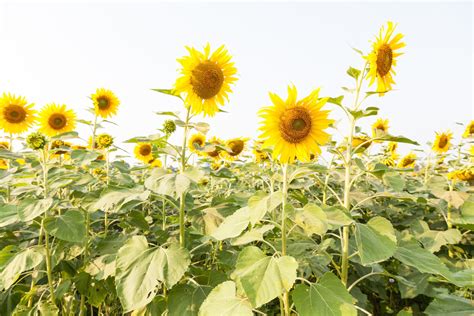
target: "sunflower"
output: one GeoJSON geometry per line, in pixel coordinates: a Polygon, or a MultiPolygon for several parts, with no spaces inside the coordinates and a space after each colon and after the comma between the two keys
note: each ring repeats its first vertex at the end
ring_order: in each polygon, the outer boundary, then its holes
{"type": "Polygon", "coordinates": [[[390,91],[394,83],[393,76],[395,73],[394,68],[397,62],[395,58],[399,56],[403,53],[397,52],[400,48],[404,47],[405,43],[401,42],[403,35],[399,33],[392,37],[395,30],[396,25],[389,21],[387,24],[387,30],[383,25],[381,28],[378,36],[372,46],[372,52],[364,58],[369,62],[369,71],[366,77],[370,79],[369,85],[372,85],[377,78],[377,91],[381,97],[386,92],[390,91]]]}
{"type": "Polygon", "coordinates": [[[384,119],[380,118],[372,125],[372,132],[373,138],[379,138],[384,136],[387,135],[389,126],[389,122],[388,119],[384,119]]]}
{"type": "Polygon", "coordinates": [[[473,161],[474,163],[474,145],[471,145],[470,150],[469,148],[469,153],[471,157],[471,161],[473,161]]]}
{"type": "Polygon", "coordinates": [[[237,159],[238,159],[239,155],[245,150],[248,139],[244,138],[233,138],[235,139],[226,140],[225,145],[231,151],[222,150],[221,152],[221,156],[224,160],[229,161],[233,161],[237,159]]]}
{"type": "Polygon", "coordinates": [[[4,159],[0,159],[0,170],[4,170],[8,169],[8,164],[6,160],[4,159]]]}
{"type": "Polygon", "coordinates": [[[370,147],[371,143],[372,143],[370,138],[364,135],[359,135],[357,136],[353,136],[352,141],[352,148],[358,151],[362,150],[363,149],[364,150],[370,147]]]}
{"type": "Polygon", "coordinates": [[[469,167],[460,170],[456,170],[449,173],[448,174],[447,176],[449,180],[466,181],[468,181],[469,182],[474,180],[474,167],[469,167]]]}
{"type": "Polygon", "coordinates": [[[398,143],[396,142],[389,142],[387,146],[387,151],[390,153],[395,153],[398,147],[398,143]]]}
{"type": "Polygon", "coordinates": [[[466,128],[463,134],[463,138],[467,138],[474,137],[474,120],[472,120],[466,127],[466,128]]]}
{"type": "Polygon", "coordinates": [[[403,168],[413,168],[415,164],[417,157],[415,153],[411,152],[405,156],[399,161],[398,166],[398,167],[403,168]]]}
{"type": "MultiPolygon", "coordinates": [[[[105,134],[100,134],[96,137],[95,141],[96,145],[95,148],[102,149],[106,149],[112,146],[114,141],[113,137],[111,135],[107,134],[103,133],[105,134]]],[[[92,140],[89,141],[92,142],[92,140]]]]}
{"type": "Polygon", "coordinates": [[[382,158],[380,162],[385,165],[389,167],[393,167],[396,166],[396,161],[391,157],[384,157],[386,158],[382,158]]]}
{"type": "Polygon", "coordinates": [[[253,150],[254,158],[255,162],[259,163],[261,162],[265,162],[269,160],[269,154],[265,151],[263,151],[261,147],[262,147],[263,142],[259,141],[255,141],[254,144],[253,150]]]}
{"type": "Polygon", "coordinates": [[[191,151],[192,152],[199,155],[201,155],[204,153],[200,150],[205,146],[206,139],[205,135],[204,135],[200,133],[196,133],[191,136],[188,142],[188,146],[191,151]]]}
{"type": "Polygon", "coordinates": [[[212,145],[212,150],[208,151],[205,152],[206,156],[207,156],[215,160],[219,160],[221,156],[222,149],[217,146],[224,146],[223,141],[220,139],[216,137],[212,137],[209,141],[209,144],[212,145]]]}
{"type": "Polygon", "coordinates": [[[2,97],[0,97],[0,129],[4,130],[7,133],[15,134],[19,134],[24,132],[28,130],[35,122],[36,118],[36,112],[33,108],[34,104],[29,104],[24,97],[4,93],[2,97]]]}
{"type": "Polygon", "coordinates": [[[328,142],[331,137],[324,131],[333,121],[328,118],[329,111],[320,110],[329,98],[318,99],[319,93],[319,89],[314,90],[306,97],[297,101],[297,90],[295,86],[288,86],[288,96],[285,102],[277,95],[273,93],[269,93],[273,106],[265,107],[258,112],[262,120],[260,130],[263,133],[259,136],[264,141],[262,148],[274,147],[273,154],[273,158],[278,159],[283,163],[292,163],[295,158],[303,162],[310,162],[310,154],[319,155],[321,152],[320,146],[328,142]]]}
{"type": "Polygon", "coordinates": [[[68,149],[71,149],[72,144],[67,142],[65,142],[62,140],[55,140],[51,142],[51,150],[55,151],[54,152],[53,156],[59,156],[68,153],[68,149]]]}
{"type": "Polygon", "coordinates": [[[214,116],[218,109],[218,105],[223,105],[228,98],[228,94],[232,92],[231,85],[238,79],[234,76],[237,71],[225,46],[221,46],[211,54],[211,49],[208,43],[204,48],[204,52],[200,52],[194,48],[186,47],[190,55],[177,60],[182,65],[181,76],[177,80],[174,87],[175,92],[179,94],[185,94],[185,104],[190,107],[193,114],[205,113],[203,115],[214,116]]]}
{"type": "Polygon", "coordinates": [[[145,163],[148,163],[154,159],[152,151],[153,149],[151,144],[149,143],[139,143],[135,146],[134,153],[136,158],[141,161],[145,163]]]}
{"type": "Polygon", "coordinates": [[[155,158],[147,163],[151,166],[150,167],[156,168],[160,168],[162,167],[162,163],[160,159],[156,158],[155,158]]]}
{"type": "Polygon", "coordinates": [[[58,105],[53,103],[45,106],[40,113],[40,131],[50,137],[58,135],[64,133],[69,132],[74,130],[76,125],[76,115],[73,110],[67,109],[65,105],[58,105]]]}
{"type": "Polygon", "coordinates": [[[102,88],[96,90],[95,94],[90,95],[94,105],[95,114],[104,118],[110,117],[116,114],[120,103],[119,99],[116,96],[112,91],[102,88]]]}
{"type": "Polygon", "coordinates": [[[0,149],[9,150],[10,144],[9,142],[5,141],[0,141],[0,149]]]}
{"type": "Polygon", "coordinates": [[[452,132],[448,131],[447,132],[437,133],[436,132],[436,137],[433,145],[432,148],[434,151],[441,154],[447,152],[451,146],[452,132]]]}

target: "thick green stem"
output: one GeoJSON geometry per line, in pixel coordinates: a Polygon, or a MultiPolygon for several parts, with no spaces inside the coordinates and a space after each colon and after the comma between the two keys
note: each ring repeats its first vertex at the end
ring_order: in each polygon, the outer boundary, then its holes
{"type": "MultiPolygon", "coordinates": [[[[182,191],[180,198],[179,221],[179,236],[180,246],[185,248],[185,202],[186,192],[182,191]]],[[[184,173],[186,166],[186,151],[187,137],[189,125],[190,115],[190,107],[188,107],[187,110],[186,118],[184,126],[184,131],[182,148],[181,157],[181,164],[180,173],[184,173]]]]}
{"type": "MultiPolygon", "coordinates": [[[[282,176],[283,180],[282,187],[282,203],[281,226],[281,252],[282,256],[286,256],[287,246],[287,242],[286,219],[286,214],[287,192],[287,187],[288,183],[287,176],[287,171],[288,165],[283,163],[282,168],[282,176]]],[[[281,311],[281,314],[285,316],[289,316],[290,314],[289,296],[287,291],[284,291],[283,296],[283,302],[284,310],[281,311]]]]}

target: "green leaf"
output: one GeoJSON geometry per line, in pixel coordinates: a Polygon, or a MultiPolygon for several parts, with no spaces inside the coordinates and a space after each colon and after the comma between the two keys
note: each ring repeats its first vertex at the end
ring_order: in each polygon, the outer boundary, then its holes
{"type": "Polygon", "coordinates": [[[231,244],[235,246],[247,244],[254,241],[259,241],[263,240],[263,235],[274,228],[274,225],[266,225],[257,228],[253,228],[242,235],[232,240],[231,244]]]}
{"type": "Polygon", "coordinates": [[[456,229],[449,229],[445,231],[441,231],[429,230],[418,236],[418,238],[426,249],[433,253],[439,251],[442,246],[450,244],[456,244],[460,242],[462,238],[462,234],[456,229]]]}
{"type": "Polygon", "coordinates": [[[180,98],[181,98],[179,94],[173,89],[152,89],[150,90],[154,91],[164,94],[174,96],[180,98]]]}
{"type": "Polygon", "coordinates": [[[308,203],[303,207],[302,211],[297,212],[295,219],[295,223],[302,228],[308,236],[316,234],[321,236],[325,234],[328,229],[327,216],[325,212],[318,206],[314,204],[308,203]]]}
{"type": "Polygon", "coordinates": [[[19,219],[17,211],[17,206],[15,205],[10,205],[4,204],[0,212],[0,228],[3,227],[10,225],[19,221],[19,219]]]}
{"type": "Polygon", "coordinates": [[[397,247],[397,242],[394,229],[390,222],[385,218],[377,216],[373,218],[366,224],[362,224],[356,223],[355,237],[362,265],[367,265],[383,261],[391,257],[394,253],[397,247]]]}
{"type": "Polygon", "coordinates": [[[104,191],[98,201],[92,205],[90,211],[100,210],[104,212],[110,212],[114,213],[119,212],[124,205],[132,201],[141,202],[146,201],[151,193],[145,189],[145,192],[141,186],[136,188],[111,188],[104,190],[104,191]]]}
{"type": "Polygon", "coordinates": [[[441,295],[435,298],[428,306],[423,312],[429,316],[473,316],[474,307],[471,301],[465,298],[457,296],[451,295],[441,295]]]}
{"type": "Polygon", "coordinates": [[[348,75],[357,80],[361,72],[361,71],[355,68],[351,67],[349,67],[349,68],[346,72],[348,75]]]}
{"type": "Polygon", "coordinates": [[[259,194],[251,197],[248,201],[249,212],[250,216],[250,222],[254,225],[260,221],[264,217],[267,212],[270,212],[280,205],[282,201],[282,191],[277,191],[267,195],[263,195],[259,194]]]}
{"type": "Polygon", "coordinates": [[[389,141],[401,143],[405,143],[419,146],[419,143],[403,136],[397,136],[386,134],[388,135],[383,136],[380,140],[387,141],[389,141]]]}
{"type": "Polygon", "coordinates": [[[349,225],[353,223],[354,221],[350,216],[350,215],[341,209],[337,207],[332,206],[330,207],[324,207],[324,211],[327,217],[328,229],[332,230],[340,228],[340,227],[349,225]]]}
{"type": "Polygon", "coordinates": [[[220,284],[214,288],[202,304],[199,310],[199,316],[215,316],[219,315],[234,316],[253,316],[252,307],[246,298],[238,297],[236,291],[236,284],[232,281],[227,281],[220,284]]]}
{"type": "Polygon", "coordinates": [[[233,214],[225,218],[221,224],[212,232],[211,236],[218,240],[223,240],[229,238],[233,238],[239,236],[249,224],[250,219],[249,218],[249,207],[243,207],[234,212],[233,214]]]}
{"type": "Polygon", "coordinates": [[[2,269],[0,273],[0,291],[10,288],[23,272],[27,271],[34,268],[43,262],[43,248],[38,246],[34,247],[26,248],[14,256],[11,257],[2,269]]]}
{"type": "Polygon", "coordinates": [[[25,222],[30,221],[41,215],[51,208],[53,202],[52,198],[41,199],[29,198],[25,198],[19,203],[18,208],[18,215],[21,221],[25,222]]]}
{"type": "Polygon", "coordinates": [[[405,187],[405,181],[400,175],[398,172],[387,172],[383,174],[382,178],[385,185],[391,188],[395,191],[398,192],[402,191],[405,187]]]}
{"type": "Polygon", "coordinates": [[[298,263],[292,256],[285,256],[277,258],[271,256],[267,256],[258,248],[254,246],[250,246],[243,249],[240,253],[237,260],[236,268],[230,277],[235,280],[239,288],[243,290],[251,302],[253,307],[257,308],[279,296],[285,291],[289,291],[295,282],[298,263]]]}
{"type": "Polygon", "coordinates": [[[341,106],[342,108],[343,104],[342,106],[342,102],[344,98],[344,96],[342,95],[335,98],[331,98],[331,97],[326,101],[329,103],[335,104],[341,106]]]}
{"type": "Polygon", "coordinates": [[[339,279],[332,272],[326,272],[321,278],[318,283],[312,284],[309,286],[305,284],[298,284],[292,292],[292,297],[298,312],[300,316],[318,316],[322,315],[341,316],[357,315],[357,311],[353,304],[354,299],[348,292],[339,279]]]}
{"type": "Polygon", "coordinates": [[[125,312],[140,308],[152,301],[158,289],[159,282],[164,282],[169,289],[180,280],[186,271],[190,263],[190,259],[188,251],[174,244],[167,248],[157,247],[149,248],[145,236],[133,236],[128,240],[126,244],[119,249],[116,261],[116,275],[115,279],[117,294],[125,312]]]}
{"type": "Polygon", "coordinates": [[[74,210],[70,210],[62,215],[54,217],[50,217],[46,218],[44,222],[45,228],[49,233],[59,239],[71,242],[83,242],[86,235],[86,227],[84,215],[81,211],[74,210]]]}
{"type": "Polygon", "coordinates": [[[191,182],[189,178],[182,174],[177,174],[175,180],[175,190],[177,195],[180,196],[185,192],[187,191],[191,184],[191,182]]]}
{"type": "Polygon", "coordinates": [[[8,150],[1,148],[0,149],[0,158],[4,159],[8,159],[11,160],[23,158],[23,156],[16,154],[8,150]]]}
{"type": "Polygon", "coordinates": [[[179,284],[174,287],[169,293],[168,300],[168,316],[194,316],[198,315],[199,309],[211,289],[209,286],[199,286],[187,284],[179,284]]]}

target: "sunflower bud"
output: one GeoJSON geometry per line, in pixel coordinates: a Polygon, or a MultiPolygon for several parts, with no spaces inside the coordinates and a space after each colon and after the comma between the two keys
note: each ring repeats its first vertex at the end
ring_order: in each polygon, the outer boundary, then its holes
{"type": "Polygon", "coordinates": [[[176,124],[171,120],[166,120],[163,124],[163,130],[165,134],[170,135],[176,131],[176,124]]]}
{"type": "Polygon", "coordinates": [[[38,132],[34,132],[27,136],[26,140],[27,146],[34,150],[38,150],[42,149],[46,146],[47,142],[47,139],[42,133],[38,132]]]}
{"type": "Polygon", "coordinates": [[[113,145],[113,138],[111,135],[107,134],[101,134],[99,135],[98,135],[95,142],[98,149],[106,149],[113,145]]]}

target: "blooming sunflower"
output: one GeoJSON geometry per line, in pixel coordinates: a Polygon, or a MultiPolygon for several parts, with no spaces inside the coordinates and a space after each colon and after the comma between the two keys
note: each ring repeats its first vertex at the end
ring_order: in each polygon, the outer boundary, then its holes
{"type": "Polygon", "coordinates": [[[0,159],[0,170],[4,170],[8,169],[8,164],[6,160],[4,159],[0,159]]]}
{"type": "Polygon", "coordinates": [[[184,93],[186,106],[190,106],[193,114],[205,113],[203,115],[214,116],[217,111],[219,105],[223,105],[228,98],[228,94],[232,92],[231,85],[238,79],[234,76],[237,71],[225,46],[221,46],[211,54],[211,49],[208,43],[204,48],[204,52],[199,51],[194,48],[186,47],[190,55],[177,60],[183,67],[181,71],[182,76],[178,78],[173,89],[179,94],[184,93]]]}
{"type": "Polygon", "coordinates": [[[162,163],[160,159],[156,158],[155,158],[147,163],[151,166],[150,167],[156,168],[160,168],[162,167],[162,163]]]}
{"type": "Polygon", "coordinates": [[[398,167],[403,168],[413,168],[415,164],[417,157],[415,153],[411,152],[405,156],[399,161],[398,166],[398,167]]]}
{"type": "Polygon", "coordinates": [[[36,118],[36,112],[33,108],[34,104],[29,104],[24,97],[4,93],[0,99],[0,129],[4,130],[7,133],[15,134],[19,134],[24,132],[28,130],[35,122],[36,118]]]}
{"type": "Polygon", "coordinates": [[[370,138],[364,135],[360,135],[356,136],[353,136],[352,141],[352,148],[358,151],[363,150],[364,150],[370,147],[371,143],[372,143],[370,138]]]}
{"type": "MultiPolygon", "coordinates": [[[[113,145],[114,140],[112,136],[104,133],[105,134],[100,134],[96,137],[95,141],[96,145],[95,147],[99,149],[106,149],[113,145]]],[[[92,143],[92,139],[91,138],[90,143],[92,143]]]]}
{"type": "Polygon", "coordinates": [[[259,141],[255,141],[254,144],[253,151],[255,162],[260,163],[260,162],[264,162],[269,160],[269,154],[265,151],[263,151],[261,147],[262,147],[263,142],[259,141]]]}
{"type": "Polygon", "coordinates": [[[221,153],[222,158],[227,161],[233,161],[237,159],[244,150],[245,150],[248,139],[244,138],[236,138],[225,141],[225,146],[230,149],[230,151],[222,150],[221,153]]]}
{"type": "Polygon", "coordinates": [[[309,162],[311,154],[318,156],[321,152],[320,146],[328,142],[331,137],[324,131],[334,121],[327,118],[330,111],[323,111],[322,108],[329,98],[324,98],[318,99],[319,93],[319,89],[314,90],[306,97],[297,101],[297,90],[295,86],[288,86],[288,96],[285,102],[277,95],[273,93],[269,94],[274,106],[264,107],[259,111],[259,115],[263,120],[259,129],[263,133],[259,136],[264,141],[262,148],[274,147],[273,153],[273,157],[283,163],[292,163],[295,157],[303,162],[309,162]]]}
{"type": "Polygon", "coordinates": [[[97,89],[95,93],[90,96],[93,102],[95,114],[104,118],[110,117],[116,114],[120,103],[119,99],[116,96],[111,90],[103,89],[103,88],[97,89]]]}
{"type": "Polygon", "coordinates": [[[399,33],[392,37],[394,33],[396,25],[389,21],[387,24],[387,30],[383,25],[381,28],[378,36],[372,46],[372,52],[364,58],[369,62],[369,71],[366,77],[370,79],[369,85],[372,85],[377,78],[377,91],[381,97],[384,93],[390,91],[394,83],[393,76],[395,73],[394,68],[397,62],[395,58],[399,56],[403,53],[397,52],[400,48],[404,47],[405,43],[401,42],[403,35],[399,33]]]}
{"type": "Polygon", "coordinates": [[[200,150],[204,147],[206,140],[206,136],[200,133],[196,133],[191,136],[188,142],[188,146],[191,151],[192,152],[199,155],[201,155],[204,153],[200,150]]]}
{"type": "Polygon", "coordinates": [[[141,161],[145,163],[149,163],[154,159],[152,151],[153,149],[151,144],[149,143],[139,143],[135,146],[134,153],[136,158],[141,161]]]}
{"type": "Polygon", "coordinates": [[[389,142],[387,146],[387,151],[390,153],[395,153],[398,147],[398,143],[396,142],[389,142]]]}
{"type": "Polygon", "coordinates": [[[9,150],[10,145],[9,142],[4,141],[0,141],[0,149],[9,150]]]}
{"type": "Polygon", "coordinates": [[[389,123],[388,119],[386,119],[378,118],[374,124],[372,126],[372,132],[373,138],[383,137],[384,136],[388,133],[389,123]]]}
{"type": "Polygon", "coordinates": [[[67,109],[65,105],[58,105],[53,103],[45,106],[40,113],[40,131],[46,135],[52,137],[64,133],[69,132],[74,130],[76,125],[76,115],[73,110],[67,109]]]}
{"type": "Polygon", "coordinates": [[[213,149],[211,151],[207,151],[205,152],[206,156],[207,156],[215,160],[219,160],[221,156],[221,153],[222,149],[217,146],[222,146],[224,145],[222,140],[216,137],[212,137],[209,141],[209,144],[212,145],[213,149]]]}
{"type": "Polygon", "coordinates": [[[463,134],[463,138],[467,138],[474,137],[474,120],[472,120],[466,127],[466,128],[463,134]]]}
{"type": "Polygon", "coordinates": [[[51,150],[53,150],[55,156],[59,156],[68,153],[68,148],[69,150],[72,146],[72,144],[64,141],[62,140],[55,140],[51,142],[51,150]]]}
{"type": "Polygon", "coordinates": [[[447,152],[451,146],[452,132],[448,131],[447,132],[437,133],[436,132],[436,137],[433,145],[432,148],[434,151],[441,154],[447,152]]]}
{"type": "Polygon", "coordinates": [[[469,167],[460,170],[456,170],[449,173],[448,174],[447,176],[449,180],[465,181],[469,181],[469,182],[474,180],[474,167],[469,167]]]}

